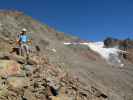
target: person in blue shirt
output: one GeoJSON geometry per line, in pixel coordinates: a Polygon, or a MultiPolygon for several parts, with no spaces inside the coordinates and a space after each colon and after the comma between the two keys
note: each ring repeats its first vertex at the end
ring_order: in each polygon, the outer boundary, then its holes
{"type": "Polygon", "coordinates": [[[28,34],[27,36],[27,31],[24,27],[24,30],[23,28],[19,36],[18,37],[18,41],[20,48],[20,55],[24,55],[24,53],[25,51],[28,56],[29,54],[29,50],[30,52],[29,47],[29,45],[28,45],[30,41],[28,34]]]}

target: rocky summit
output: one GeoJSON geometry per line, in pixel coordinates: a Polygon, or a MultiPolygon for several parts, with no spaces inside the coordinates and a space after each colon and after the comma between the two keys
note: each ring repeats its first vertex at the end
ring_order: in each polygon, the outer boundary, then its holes
{"type": "Polygon", "coordinates": [[[13,11],[1,10],[0,13],[0,100],[133,100],[133,53],[132,55],[133,47],[133,40],[115,40],[109,38],[104,41],[105,47],[110,48],[110,47],[119,46],[121,50],[128,52],[125,54],[121,54],[120,59],[124,64],[123,68],[116,65],[111,65],[104,60],[97,52],[95,52],[88,47],[80,45],[64,45],[65,42],[72,42],[76,43],[83,42],[87,42],[76,37],[68,35],[62,32],[59,32],[53,28],[52,28],[45,24],[43,24],[29,16],[28,16],[21,12],[17,11],[13,11]],[[28,34],[32,40],[32,44],[30,45],[31,51],[29,58],[30,59],[26,59],[25,57],[17,55],[17,53],[10,51],[17,47],[15,42],[18,34],[24,27],[28,30],[28,34]]]}

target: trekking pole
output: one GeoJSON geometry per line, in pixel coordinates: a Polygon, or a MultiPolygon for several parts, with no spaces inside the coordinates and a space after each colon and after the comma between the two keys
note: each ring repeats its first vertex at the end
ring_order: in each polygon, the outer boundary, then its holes
{"type": "Polygon", "coordinates": [[[32,43],[31,32],[29,32],[29,38],[30,36],[29,43],[30,41],[29,46],[29,53],[33,52],[31,51],[32,47],[32,43]]]}

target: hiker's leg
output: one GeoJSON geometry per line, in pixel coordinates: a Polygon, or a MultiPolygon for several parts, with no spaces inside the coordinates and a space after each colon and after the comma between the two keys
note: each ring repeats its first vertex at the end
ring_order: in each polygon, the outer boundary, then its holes
{"type": "Polygon", "coordinates": [[[29,48],[27,44],[24,44],[24,52],[27,57],[29,54],[29,48]]]}
{"type": "Polygon", "coordinates": [[[25,54],[25,47],[23,43],[21,46],[21,56],[24,56],[25,54]]]}
{"type": "Polygon", "coordinates": [[[26,50],[26,58],[28,61],[30,52],[29,49],[29,45],[25,44],[26,50]]]}
{"type": "Polygon", "coordinates": [[[25,45],[26,51],[27,56],[29,53],[29,47],[26,43],[25,45]]]}

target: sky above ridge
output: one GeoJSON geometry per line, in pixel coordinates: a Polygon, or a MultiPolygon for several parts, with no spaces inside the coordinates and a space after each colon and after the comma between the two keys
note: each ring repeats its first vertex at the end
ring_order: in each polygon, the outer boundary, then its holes
{"type": "Polygon", "coordinates": [[[113,37],[122,39],[127,38],[133,38],[133,0],[0,0],[0,9],[16,9],[22,11],[26,14],[31,16],[36,19],[53,27],[60,31],[74,35],[79,37],[83,39],[90,40],[99,41],[104,39],[107,37],[113,37]]]}

